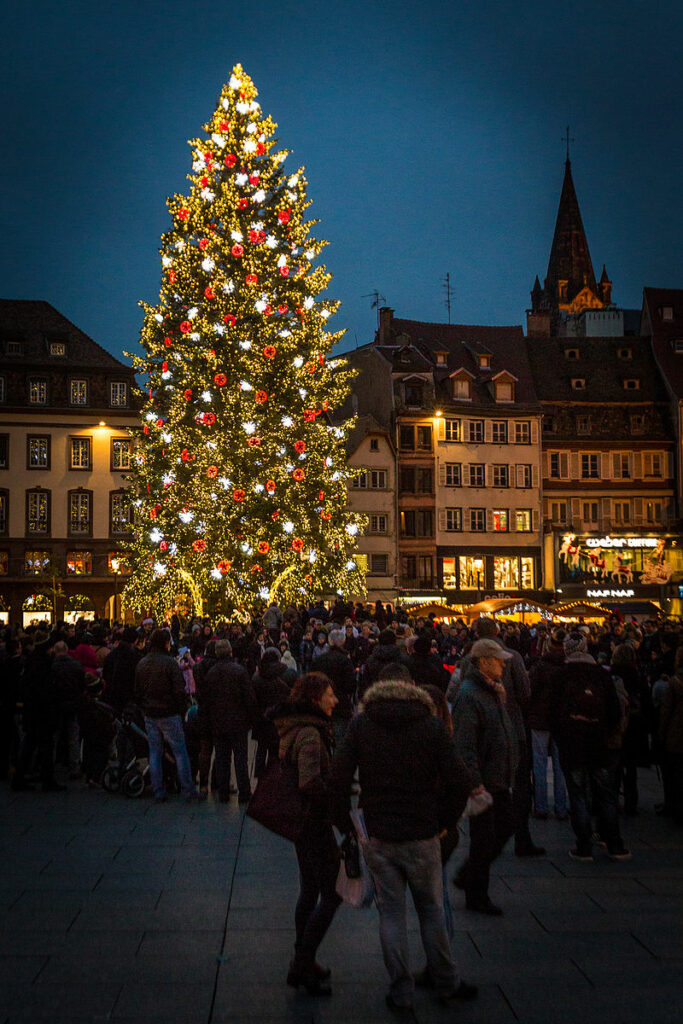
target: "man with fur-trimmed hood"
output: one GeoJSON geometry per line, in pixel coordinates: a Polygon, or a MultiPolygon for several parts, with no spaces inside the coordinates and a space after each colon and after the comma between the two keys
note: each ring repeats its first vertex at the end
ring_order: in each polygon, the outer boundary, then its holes
{"type": "Polygon", "coordinates": [[[428,693],[408,682],[390,679],[369,687],[334,759],[329,785],[335,822],[342,831],[349,832],[350,791],[354,773],[358,767],[361,794],[359,803],[364,813],[369,839],[363,846],[366,861],[374,879],[380,918],[380,937],[391,984],[386,1004],[399,1015],[411,1019],[414,985],[408,959],[405,890],[408,884],[417,910],[430,975],[441,1001],[446,1005],[476,995],[476,987],[459,980],[453,961],[444,920],[440,836],[444,830],[455,830],[472,787],[468,770],[460,759],[428,693]]]}

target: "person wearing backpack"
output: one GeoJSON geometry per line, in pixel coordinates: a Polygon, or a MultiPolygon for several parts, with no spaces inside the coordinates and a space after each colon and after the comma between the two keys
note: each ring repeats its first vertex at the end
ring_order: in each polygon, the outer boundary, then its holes
{"type": "Polygon", "coordinates": [[[614,860],[629,860],[631,855],[624,845],[619,828],[617,798],[614,783],[615,752],[610,746],[610,739],[619,727],[622,715],[621,708],[613,680],[587,651],[587,639],[582,633],[572,632],[564,640],[565,662],[561,674],[554,730],[557,740],[570,802],[571,821],[576,837],[576,846],[568,852],[572,859],[585,862],[593,862],[592,843],[593,828],[590,809],[591,801],[598,820],[599,832],[606,843],[608,856],[614,860]]]}

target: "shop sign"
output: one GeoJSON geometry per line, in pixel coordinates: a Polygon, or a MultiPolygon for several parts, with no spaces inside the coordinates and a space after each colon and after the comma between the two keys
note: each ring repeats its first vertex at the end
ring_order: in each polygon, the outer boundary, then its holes
{"type": "Polygon", "coordinates": [[[631,598],[635,596],[635,591],[632,589],[588,589],[585,595],[589,598],[631,598]]]}
{"type": "Polygon", "coordinates": [[[609,535],[602,537],[592,537],[586,538],[585,543],[587,547],[594,548],[657,548],[660,539],[655,537],[613,537],[609,535]]]}

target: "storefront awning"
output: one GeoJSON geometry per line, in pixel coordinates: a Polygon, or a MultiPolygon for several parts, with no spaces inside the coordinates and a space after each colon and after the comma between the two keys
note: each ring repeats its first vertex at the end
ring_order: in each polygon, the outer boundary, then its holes
{"type": "Polygon", "coordinates": [[[553,615],[553,609],[541,603],[518,597],[519,598],[489,598],[465,608],[465,614],[470,621],[480,617],[495,616],[511,617],[521,621],[534,621],[540,619],[551,619],[553,615]]]}

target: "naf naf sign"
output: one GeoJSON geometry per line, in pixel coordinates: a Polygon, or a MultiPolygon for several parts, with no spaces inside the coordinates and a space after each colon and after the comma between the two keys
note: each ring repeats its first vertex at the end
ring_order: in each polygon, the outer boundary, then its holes
{"type": "Polygon", "coordinates": [[[632,589],[606,589],[587,589],[586,594],[586,598],[622,598],[633,598],[636,592],[632,589]]]}

